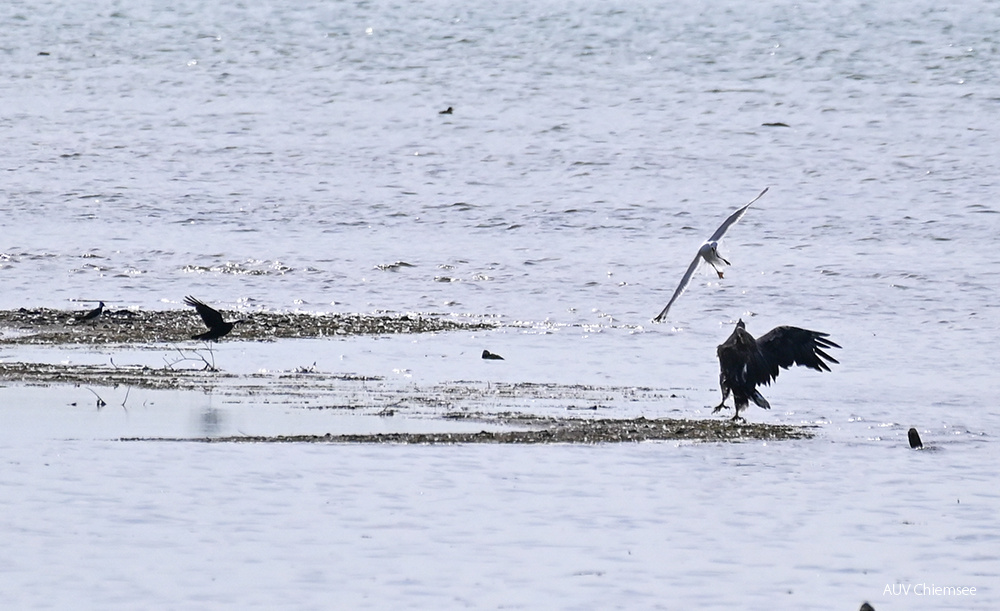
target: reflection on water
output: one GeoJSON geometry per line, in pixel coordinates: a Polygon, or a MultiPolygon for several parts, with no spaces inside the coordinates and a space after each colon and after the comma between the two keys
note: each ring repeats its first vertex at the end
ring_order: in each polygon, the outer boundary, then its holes
{"type": "Polygon", "coordinates": [[[201,412],[199,420],[200,426],[199,432],[204,436],[208,437],[221,435],[224,428],[225,418],[225,413],[218,409],[208,407],[201,412]]]}

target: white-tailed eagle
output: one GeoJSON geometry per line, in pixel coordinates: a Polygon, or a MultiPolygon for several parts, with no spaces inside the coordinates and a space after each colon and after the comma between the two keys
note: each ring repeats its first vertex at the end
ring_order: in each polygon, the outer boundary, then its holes
{"type": "Polygon", "coordinates": [[[739,413],[746,408],[750,401],[765,409],[770,409],[770,405],[757,389],[758,385],[768,385],[778,376],[781,367],[787,369],[794,365],[800,365],[820,371],[830,371],[828,363],[840,363],[823,350],[841,347],[827,338],[828,334],[790,326],[779,326],[757,339],[745,330],[745,323],[740,319],[729,338],[716,349],[720,365],[720,382],[722,401],[714,408],[713,414],[726,407],[725,402],[731,393],[734,400],[735,413],[733,420],[742,420],[739,413]]]}

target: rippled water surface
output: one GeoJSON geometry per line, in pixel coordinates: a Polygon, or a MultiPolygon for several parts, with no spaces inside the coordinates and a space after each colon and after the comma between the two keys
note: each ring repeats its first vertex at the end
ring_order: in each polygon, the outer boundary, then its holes
{"type": "MultiPolygon", "coordinates": [[[[754,421],[819,424],[814,441],[729,446],[459,447],[200,446],[107,441],[149,421],[122,411],[68,411],[72,388],[0,387],[3,543],[12,552],[0,564],[0,600],[12,608],[163,608],[331,608],[858,608],[996,608],[998,590],[997,398],[1000,386],[990,350],[998,341],[1000,194],[1000,7],[987,2],[609,3],[575,1],[170,3],[86,0],[3,4],[0,52],[0,307],[179,308],[188,293],[226,309],[486,314],[512,325],[490,333],[335,340],[288,346],[222,343],[215,354],[224,370],[279,371],[313,363],[325,373],[385,376],[402,384],[529,382],[669,389],[677,395],[666,409],[704,418],[718,399],[715,349],[741,317],[756,336],[781,323],[822,330],[843,346],[832,374],[791,370],[764,392],[775,409],[748,411],[754,421]],[[723,244],[726,278],[700,273],[662,326],[652,324],[699,245],[725,216],[770,186],[723,244]],[[890,595],[889,583],[977,587],[975,596],[890,595]],[[932,451],[910,452],[905,432],[915,425],[932,451]],[[486,346],[508,358],[487,367],[475,356],[486,346]]],[[[163,421],[198,432],[213,396],[158,397],[163,421]]],[[[0,359],[75,363],[115,356],[76,349],[2,347],[0,359]]],[[[287,414],[292,428],[327,416],[287,414]]],[[[661,415],[655,404],[625,410],[661,415]]]]}

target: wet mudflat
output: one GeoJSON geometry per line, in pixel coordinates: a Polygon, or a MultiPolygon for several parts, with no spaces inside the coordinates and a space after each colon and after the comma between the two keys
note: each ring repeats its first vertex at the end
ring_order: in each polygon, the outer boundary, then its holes
{"type": "Polygon", "coordinates": [[[678,397],[668,389],[646,387],[519,382],[452,381],[429,384],[401,383],[378,376],[320,372],[309,369],[243,374],[215,370],[204,353],[193,350],[175,366],[156,367],[128,365],[7,362],[0,364],[0,381],[33,386],[76,387],[89,390],[87,401],[95,400],[98,408],[120,402],[112,397],[134,388],[131,398],[127,391],[120,405],[126,411],[143,403],[142,393],[176,391],[210,395],[249,414],[256,413],[255,405],[281,405],[296,411],[332,414],[318,433],[291,434],[275,420],[271,426],[277,429],[274,434],[216,434],[208,435],[123,437],[129,441],[188,441],[210,443],[358,443],[381,444],[534,444],[557,443],[580,444],[660,441],[737,442],[751,440],[780,440],[812,438],[811,427],[756,423],[735,423],[721,416],[701,419],[635,416],[627,405],[653,406],[652,414],[669,410],[678,397]],[[338,426],[357,416],[377,416],[379,432],[346,433],[338,426]],[[417,432],[408,429],[414,418],[442,425],[417,432]],[[450,425],[462,423],[460,432],[450,425]],[[337,415],[349,417],[341,422],[337,415]]]}
{"type": "MultiPolygon", "coordinates": [[[[214,443],[532,444],[549,443],[610,443],[673,440],[725,442],[811,438],[812,434],[805,427],[731,422],[725,418],[683,419],[624,415],[616,418],[602,417],[620,404],[641,401],[653,405],[668,405],[676,396],[667,389],[547,383],[454,381],[429,384],[394,384],[377,375],[337,374],[306,367],[285,371],[240,374],[217,370],[212,346],[203,343],[195,347],[177,343],[161,366],[116,364],[112,355],[107,363],[47,363],[12,361],[0,363],[0,381],[39,386],[76,386],[90,389],[99,407],[105,403],[104,397],[117,388],[212,393],[235,403],[251,404],[261,396],[273,404],[352,415],[365,414],[401,419],[413,416],[474,425],[463,431],[418,432],[403,430],[366,434],[322,431],[314,434],[226,435],[179,437],[133,437],[129,440],[194,441],[214,443]]],[[[149,311],[135,310],[108,311],[96,322],[77,322],[78,312],[48,309],[0,311],[4,343],[18,345],[116,345],[140,348],[184,341],[201,328],[197,315],[188,310],[149,311]]],[[[226,341],[274,341],[289,339],[472,331],[499,327],[498,323],[482,319],[408,315],[316,314],[256,312],[239,314],[247,322],[239,326],[226,341]]]]}
{"type": "Polygon", "coordinates": [[[527,415],[492,417],[481,413],[473,417],[484,423],[504,425],[511,430],[485,430],[477,432],[441,433],[391,433],[381,434],[241,436],[187,438],[127,438],[122,441],[191,441],[209,443],[363,443],[386,444],[526,444],[563,443],[577,444],[641,442],[646,441],[672,441],[735,442],[753,440],[778,440],[811,438],[811,432],[806,427],[768,424],[734,423],[728,420],[652,419],[642,417],[631,419],[599,419],[536,417],[527,415]]]}
{"type": "MultiPolygon", "coordinates": [[[[37,385],[60,384],[109,386],[124,386],[149,389],[176,390],[208,390],[221,382],[236,376],[224,372],[182,368],[163,367],[161,368],[128,366],[80,365],[16,362],[0,362],[0,380],[37,385]]],[[[191,356],[190,362],[195,362],[195,358],[191,356]]]]}
{"type": "MultiPolygon", "coordinates": [[[[624,403],[639,401],[648,404],[668,406],[675,396],[665,389],[564,384],[455,382],[398,385],[379,377],[298,371],[251,374],[234,374],[210,369],[10,362],[0,364],[0,381],[37,386],[71,386],[89,389],[99,408],[111,403],[111,394],[124,389],[209,393],[231,404],[249,405],[262,401],[311,412],[326,412],[348,416],[379,416],[379,424],[392,428],[395,421],[403,429],[412,418],[470,425],[465,431],[428,432],[336,433],[167,437],[154,436],[122,438],[131,441],[187,441],[215,443],[524,444],[561,443],[588,444],[675,440],[713,442],[802,439],[813,437],[810,427],[759,423],[734,423],[724,418],[689,419],[632,417],[600,417],[624,403]]],[[[133,395],[132,406],[141,401],[140,395],[133,395]]],[[[127,395],[122,407],[128,410],[127,395]]]]}
{"type": "MultiPolygon", "coordinates": [[[[205,332],[205,327],[196,312],[190,308],[179,310],[157,310],[123,309],[107,311],[96,321],[79,321],[81,312],[44,308],[30,309],[0,310],[0,344],[92,344],[169,343],[189,340],[195,334],[205,332]]],[[[229,334],[232,339],[264,341],[286,338],[310,338],[351,335],[373,335],[487,329],[496,327],[497,323],[484,319],[465,319],[443,315],[395,314],[318,314],[293,312],[222,312],[227,320],[244,320],[229,334]]]]}

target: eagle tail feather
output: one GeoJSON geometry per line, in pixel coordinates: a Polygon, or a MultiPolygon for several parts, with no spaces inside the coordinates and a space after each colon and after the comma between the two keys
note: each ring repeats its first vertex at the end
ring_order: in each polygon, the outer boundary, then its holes
{"type": "Polygon", "coordinates": [[[770,409],[770,406],[767,400],[755,389],[751,398],[754,403],[760,407],[764,409],[770,409]]]}

